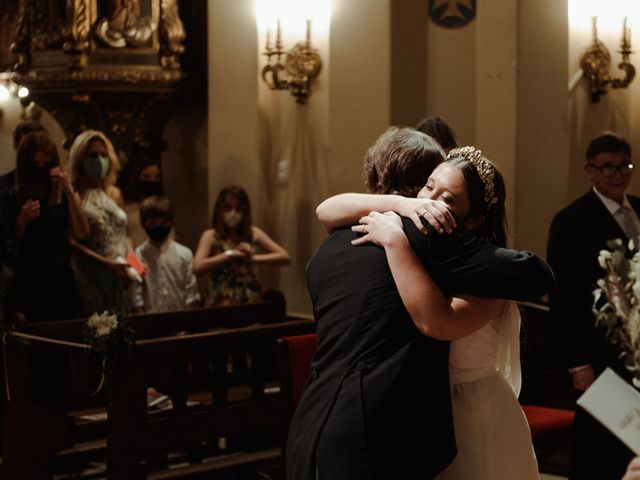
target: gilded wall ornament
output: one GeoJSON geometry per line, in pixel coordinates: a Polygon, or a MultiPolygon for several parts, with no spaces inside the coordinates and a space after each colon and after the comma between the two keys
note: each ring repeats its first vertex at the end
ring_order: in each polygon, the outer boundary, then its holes
{"type": "Polygon", "coordinates": [[[452,29],[464,27],[474,19],[476,15],[476,0],[428,0],[428,8],[429,16],[434,23],[443,27],[452,29]]]}
{"type": "Polygon", "coordinates": [[[63,129],[69,142],[82,131],[91,128],[106,132],[120,151],[132,158],[140,151],[157,158],[166,145],[162,138],[162,133],[172,113],[175,93],[183,77],[178,56],[184,52],[185,33],[175,0],[20,0],[20,12],[15,29],[12,50],[19,57],[13,81],[29,88],[31,102],[50,112],[63,129]]]}
{"type": "Polygon", "coordinates": [[[142,15],[140,0],[109,0],[108,3],[107,15],[98,21],[95,30],[95,37],[104,45],[112,48],[137,47],[148,46],[156,28],[150,15],[142,15]]]}
{"type": "Polygon", "coordinates": [[[179,69],[180,65],[179,57],[184,51],[184,41],[186,36],[183,24],[180,18],[176,0],[161,0],[160,31],[161,45],[161,60],[162,66],[166,68],[179,69]]]}
{"type": "Polygon", "coordinates": [[[58,71],[49,72],[44,70],[38,71],[32,70],[15,78],[17,82],[32,85],[36,84],[40,85],[63,86],[72,83],[83,82],[105,84],[121,83],[133,85],[152,84],[160,85],[176,83],[182,79],[182,73],[178,71],[173,71],[153,69],[135,68],[127,70],[84,70],[76,71],[74,70],[62,72],[58,71]]]}
{"type": "Polygon", "coordinates": [[[88,4],[88,0],[69,0],[67,4],[67,19],[68,23],[67,32],[67,39],[63,46],[64,51],[73,55],[72,68],[83,68],[87,66],[88,62],[88,56],[90,45],[89,39],[90,27],[90,14],[88,4]]]}

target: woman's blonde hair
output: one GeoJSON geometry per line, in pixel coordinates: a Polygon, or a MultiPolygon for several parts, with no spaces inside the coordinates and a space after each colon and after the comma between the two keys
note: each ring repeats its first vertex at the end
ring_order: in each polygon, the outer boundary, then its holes
{"type": "Polygon", "coordinates": [[[105,145],[110,163],[108,173],[100,182],[101,187],[104,191],[113,182],[114,174],[120,169],[120,163],[112,143],[102,131],[92,130],[86,130],[77,136],[70,149],[69,156],[69,167],[71,180],[76,188],[80,188],[84,182],[85,175],[82,166],[89,143],[94,140],[99,140],[105,145]]]}

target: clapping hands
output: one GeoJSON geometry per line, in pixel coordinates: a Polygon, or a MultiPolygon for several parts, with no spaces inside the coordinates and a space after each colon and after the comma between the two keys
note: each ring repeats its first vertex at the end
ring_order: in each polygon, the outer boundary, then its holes
{"type": "Polygon", "coordinates": [[[253,249],[251,245],[247,242],[240,242],[234,249],[229,250],[230,254],[227,254],[230,259],[240,259],[248,261],[251,261],[253,253],[253,249]]]}

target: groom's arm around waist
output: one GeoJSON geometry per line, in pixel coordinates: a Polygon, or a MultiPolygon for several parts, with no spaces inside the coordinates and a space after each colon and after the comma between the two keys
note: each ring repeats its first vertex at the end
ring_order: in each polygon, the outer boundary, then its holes
{"type": "Polygon", "coordinates": [[[403,223],[408,240],[418,256],[438,285],[447,295],[456,294],[466,294],[489,298],[503,298],[521,301],[533,300],[549,292],[554,282],[554,276],[549,266],[540,258],[531,252],[507,249],[491,244],[460,228],[450,235],[441,235],[430,228],[427,236],[419,232],[411,220],[403,217],[403,223]]]}

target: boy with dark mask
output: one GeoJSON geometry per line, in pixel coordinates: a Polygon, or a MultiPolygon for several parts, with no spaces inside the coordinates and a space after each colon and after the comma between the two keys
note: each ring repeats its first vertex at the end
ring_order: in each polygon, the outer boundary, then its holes
{"type": "Polygon", "coordinates": [[[136,313],[146,312],[151,313],[179,310],[199,306],[200,302],[195,276],[192,270],[192,252],[186,247],[173,240],[170,236],[173,225],[173,209],[170,201],[167,197],[152,196],[145,199],[140,206],[140,222],[146,232],[148,240],[136,248],[136,256],[146,265],[146,272],[142,283],[133,285],[133,306],[136,313]]]}

